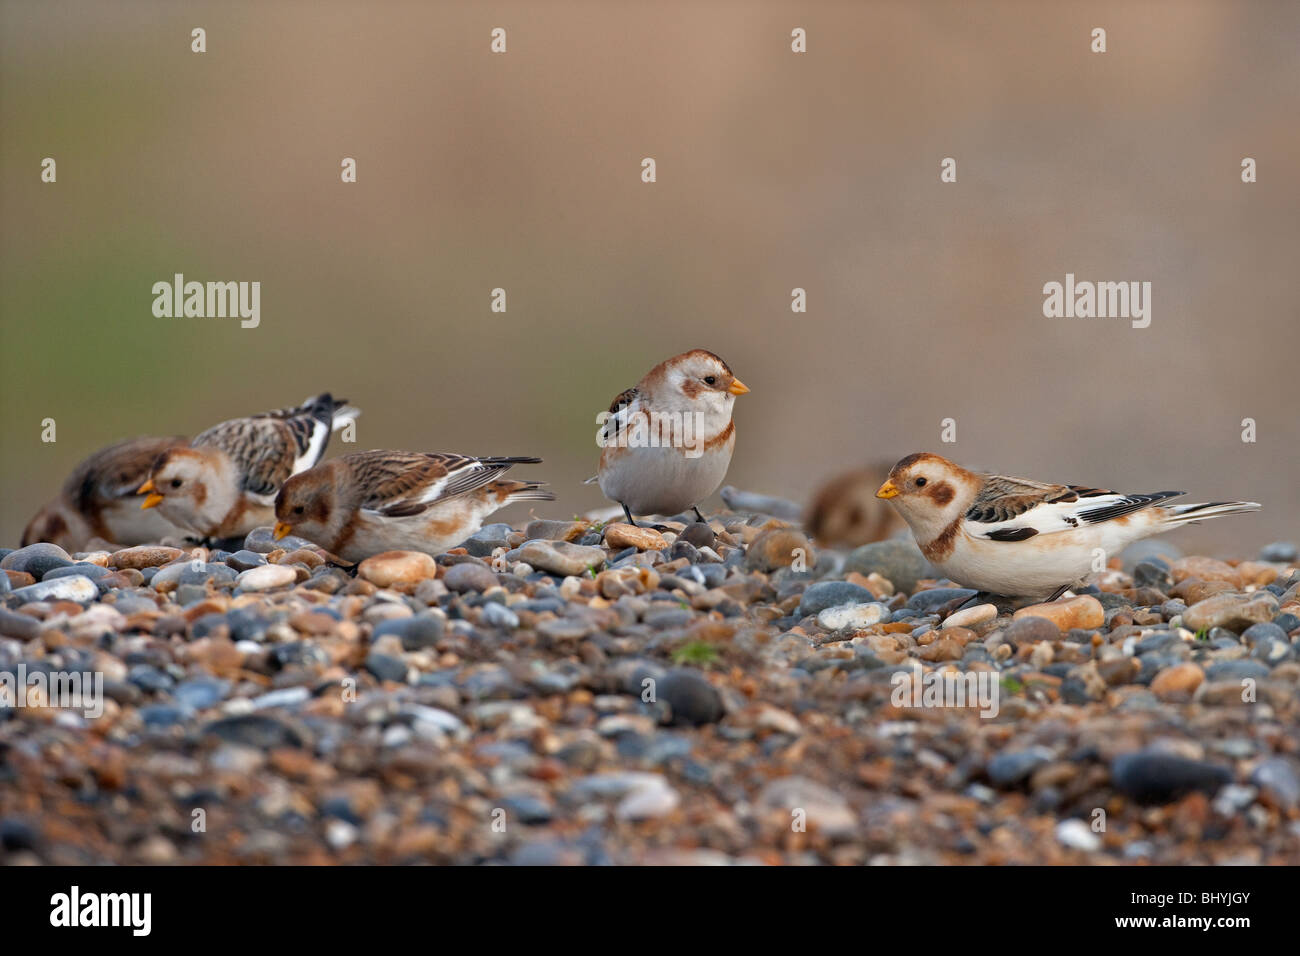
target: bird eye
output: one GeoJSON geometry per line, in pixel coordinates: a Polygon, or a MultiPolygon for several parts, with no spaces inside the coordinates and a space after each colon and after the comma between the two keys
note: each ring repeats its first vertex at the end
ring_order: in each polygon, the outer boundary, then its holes
{"type": "Polygon", "coordinates": [[[927,483],[927,479],[924,477],[918,477],[915,481],[915,486],[919,488],[920,487],[924,487],[927,483]]]}
{"type": "Polygon", "coordinates": [[[176,478],[171,480],[170,485],[173,488],[178,488],[182,485],[182,481],[178,478],[176,478]]]}
{"type": "Polygon", "coordinates": [[[293,511],[294,514],[298,515],[302,514],[302,505],[298,505],[298,507],[294,508],[293,511]]]}
{"type": "Polygon", "coordinates": [[[715,385],[717,381],[716,376],[711,375],[705,377],[704,381],[707,385],[711,386],[715,385]]]}

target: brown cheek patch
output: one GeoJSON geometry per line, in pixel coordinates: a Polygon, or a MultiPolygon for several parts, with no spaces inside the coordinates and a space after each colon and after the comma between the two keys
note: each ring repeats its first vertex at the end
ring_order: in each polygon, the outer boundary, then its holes
{"type": "Polygon", "coordinates": [[[691,378],[682,383],[682,390],[689,398],[694,399],[699,395],[702,390],[700,384],[691,378]]]}
{"type": "Polygon", "coordinates": [[[945,506],[951,502],[955,495],[955,489],[946,481],[934,485],[929,488],[926,493],[931,500],[940,507],[945,506]]]}
{"type": "Polygon", "coordinates": [[[194,497],[196,507],[201,507],[206,501],[208,495],[206,485],[200,481],[194,484],[194,497]]]}

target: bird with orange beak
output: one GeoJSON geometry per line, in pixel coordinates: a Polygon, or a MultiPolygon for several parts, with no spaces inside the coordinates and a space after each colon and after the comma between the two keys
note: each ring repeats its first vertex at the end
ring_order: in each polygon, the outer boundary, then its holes
{"type": "Polygon", "coordinates": [[[935,454],[917,453],[898,461],[876,495],[891,502],[910,527],[923,555],[953,582],[997,595],[1055,599],[1092,572],[1100,556],[1104,562],[1137,540],[1207,518],[1259,510],[1259,503],[1236,501],[1163,506],[1159,502],[1185,494],[1177,491],[1125,495],[1086,486],[1042,483],[1028,479],[975,473],[935,454]]]}
{"type": "Polygon", "coordinates": [[[751,391],[718,355],[700,348],[667,359],[649,371],[636,386],[621,393],[610,406],[597,440],[602,449],[596,480],[605,496],[621,505],[629,522],[635,524],[634,515],[675,515],[690,509],[703,522],[698,505],[721,486],[733,454],[735,442],[734,399],[751,391]]]}
{"type": "Polygon", "coordinates": [[[331,433],[359,415],[358,410],[324,393],[299,406],[223,422],[201,433],[186,446],[171,449],[159,456],[137,493],[145,496],[142,509],[157,508],[167,520],[200,538],[215,539],[241,536],[272,521],[275,494],[290,476],[314,466],[322,458],[331,433]]]}

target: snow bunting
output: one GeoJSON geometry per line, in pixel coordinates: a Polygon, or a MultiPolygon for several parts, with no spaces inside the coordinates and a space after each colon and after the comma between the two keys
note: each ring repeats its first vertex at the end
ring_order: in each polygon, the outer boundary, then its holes
{"type": "Polygon", "coordinates": [[[898,461],[876,494],[893,502],[909,525],[925,557],[955,583],[1000,595],[1055,599],[1094,570],[1098,558],[1104,561],[1134,541],[1209,517],[1259,510],[1259,503],[1238,501],[1162,506],[1156,503],[1185,494],[1175,491],[1125,495],[1083,486],[1049,484],[1020,478],[975,474],[937,455],[919,452],[898,461]]]}
{"type": "Polygon", "coordinates": [[[720,487],[730,462],[735,444],[735,428],[732,416],[735,397],[750,391],[718,356],[700,348],[670,358],[653,368],[635,387],[625,390],[613,401],[598,437],[602,449],[597,480],[605,496],[621,505],[629,522],[636,524],[632,515],[675,515],[691,508],[699,520],[704,520],[696,506],[720,487]]]}
{"type": "Polygon", "coordinates": [[[414,550],[437,556],[478,532],[485,517],[512,502],[526,500],[553,500],[554,495],[538,482],[500,479],[500,475],[516,464],[540,463],[540,457],[469,457],[451,454],[378,450],[344,455],[288,479],[275,499],[275,537],[279,539],[292,532],[351,562],[388,550],[414,550]]]}
{"type": "Polygon", "coordinates": [[[819,544],[852,548],[889,538],[905,526],[896,509],[876,498],[876,490],[889,474],[890,463],[882,462],[837,475],[825,483],[812,499],[804,521],[806,530],[819,544]]]}
{"type": "Polygon", "coordinates": [[[67,478],[58,496],[44,507],[27,525],[22,538],[22,546],[42,541],[57,544],[69,552],[82,551],[93,537],[124,546],[158,542],[165,536],[181,536],[182,531],[156,511],[142,511],[135,496],[137,487],[148,478],[153,464],[159,455],[187,443],[183,437],[166,438],[140,437],[119,442],[95,452],[79,464],[67,478]]]}
{"type": "Polygon", "coordinates": [[[142,509],[158,508],[165,518],[198,536],[213,539],[241,536],[272,521],[274,497],[285,479],[320,462],[332,431],[357,417],[360,411],[325,393],[307,400],[304,405],[223,422],[199,434],[188,446],[170,450],[159,457],[138,493],[147,495],[142,509]]]}

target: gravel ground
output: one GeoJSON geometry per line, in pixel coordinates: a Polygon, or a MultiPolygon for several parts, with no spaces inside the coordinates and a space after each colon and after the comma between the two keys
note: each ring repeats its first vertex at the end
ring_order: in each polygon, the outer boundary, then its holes
{"type": "Polygon", "coordinates": [[[796,525],[767,514],[727,512],[704,524],[667,521],[664,532],[580,521],[495,524],[441,558],[394,551],[342,569],[309,543],[256,531],[228,551],[158,545],[69,555],[49,544],[0,554],[0,689],[14,688],[0,712],[0,863],[923,863],[1300,863],[1300,576],[1295,545],[1273,544],[1252,562],[1183,555],[1164,540],[1139,543],[1070,599],[1020,610],[989,603],[949,612],[971,594],[935,577],[909,538],[838,552],[814,549],[796,525]],[[41,682],[50,672],[102,674],[102,714],[48,706],[41,682]],[[926,696],[944,674],[962,675],[979,699],[926,696]]]}

